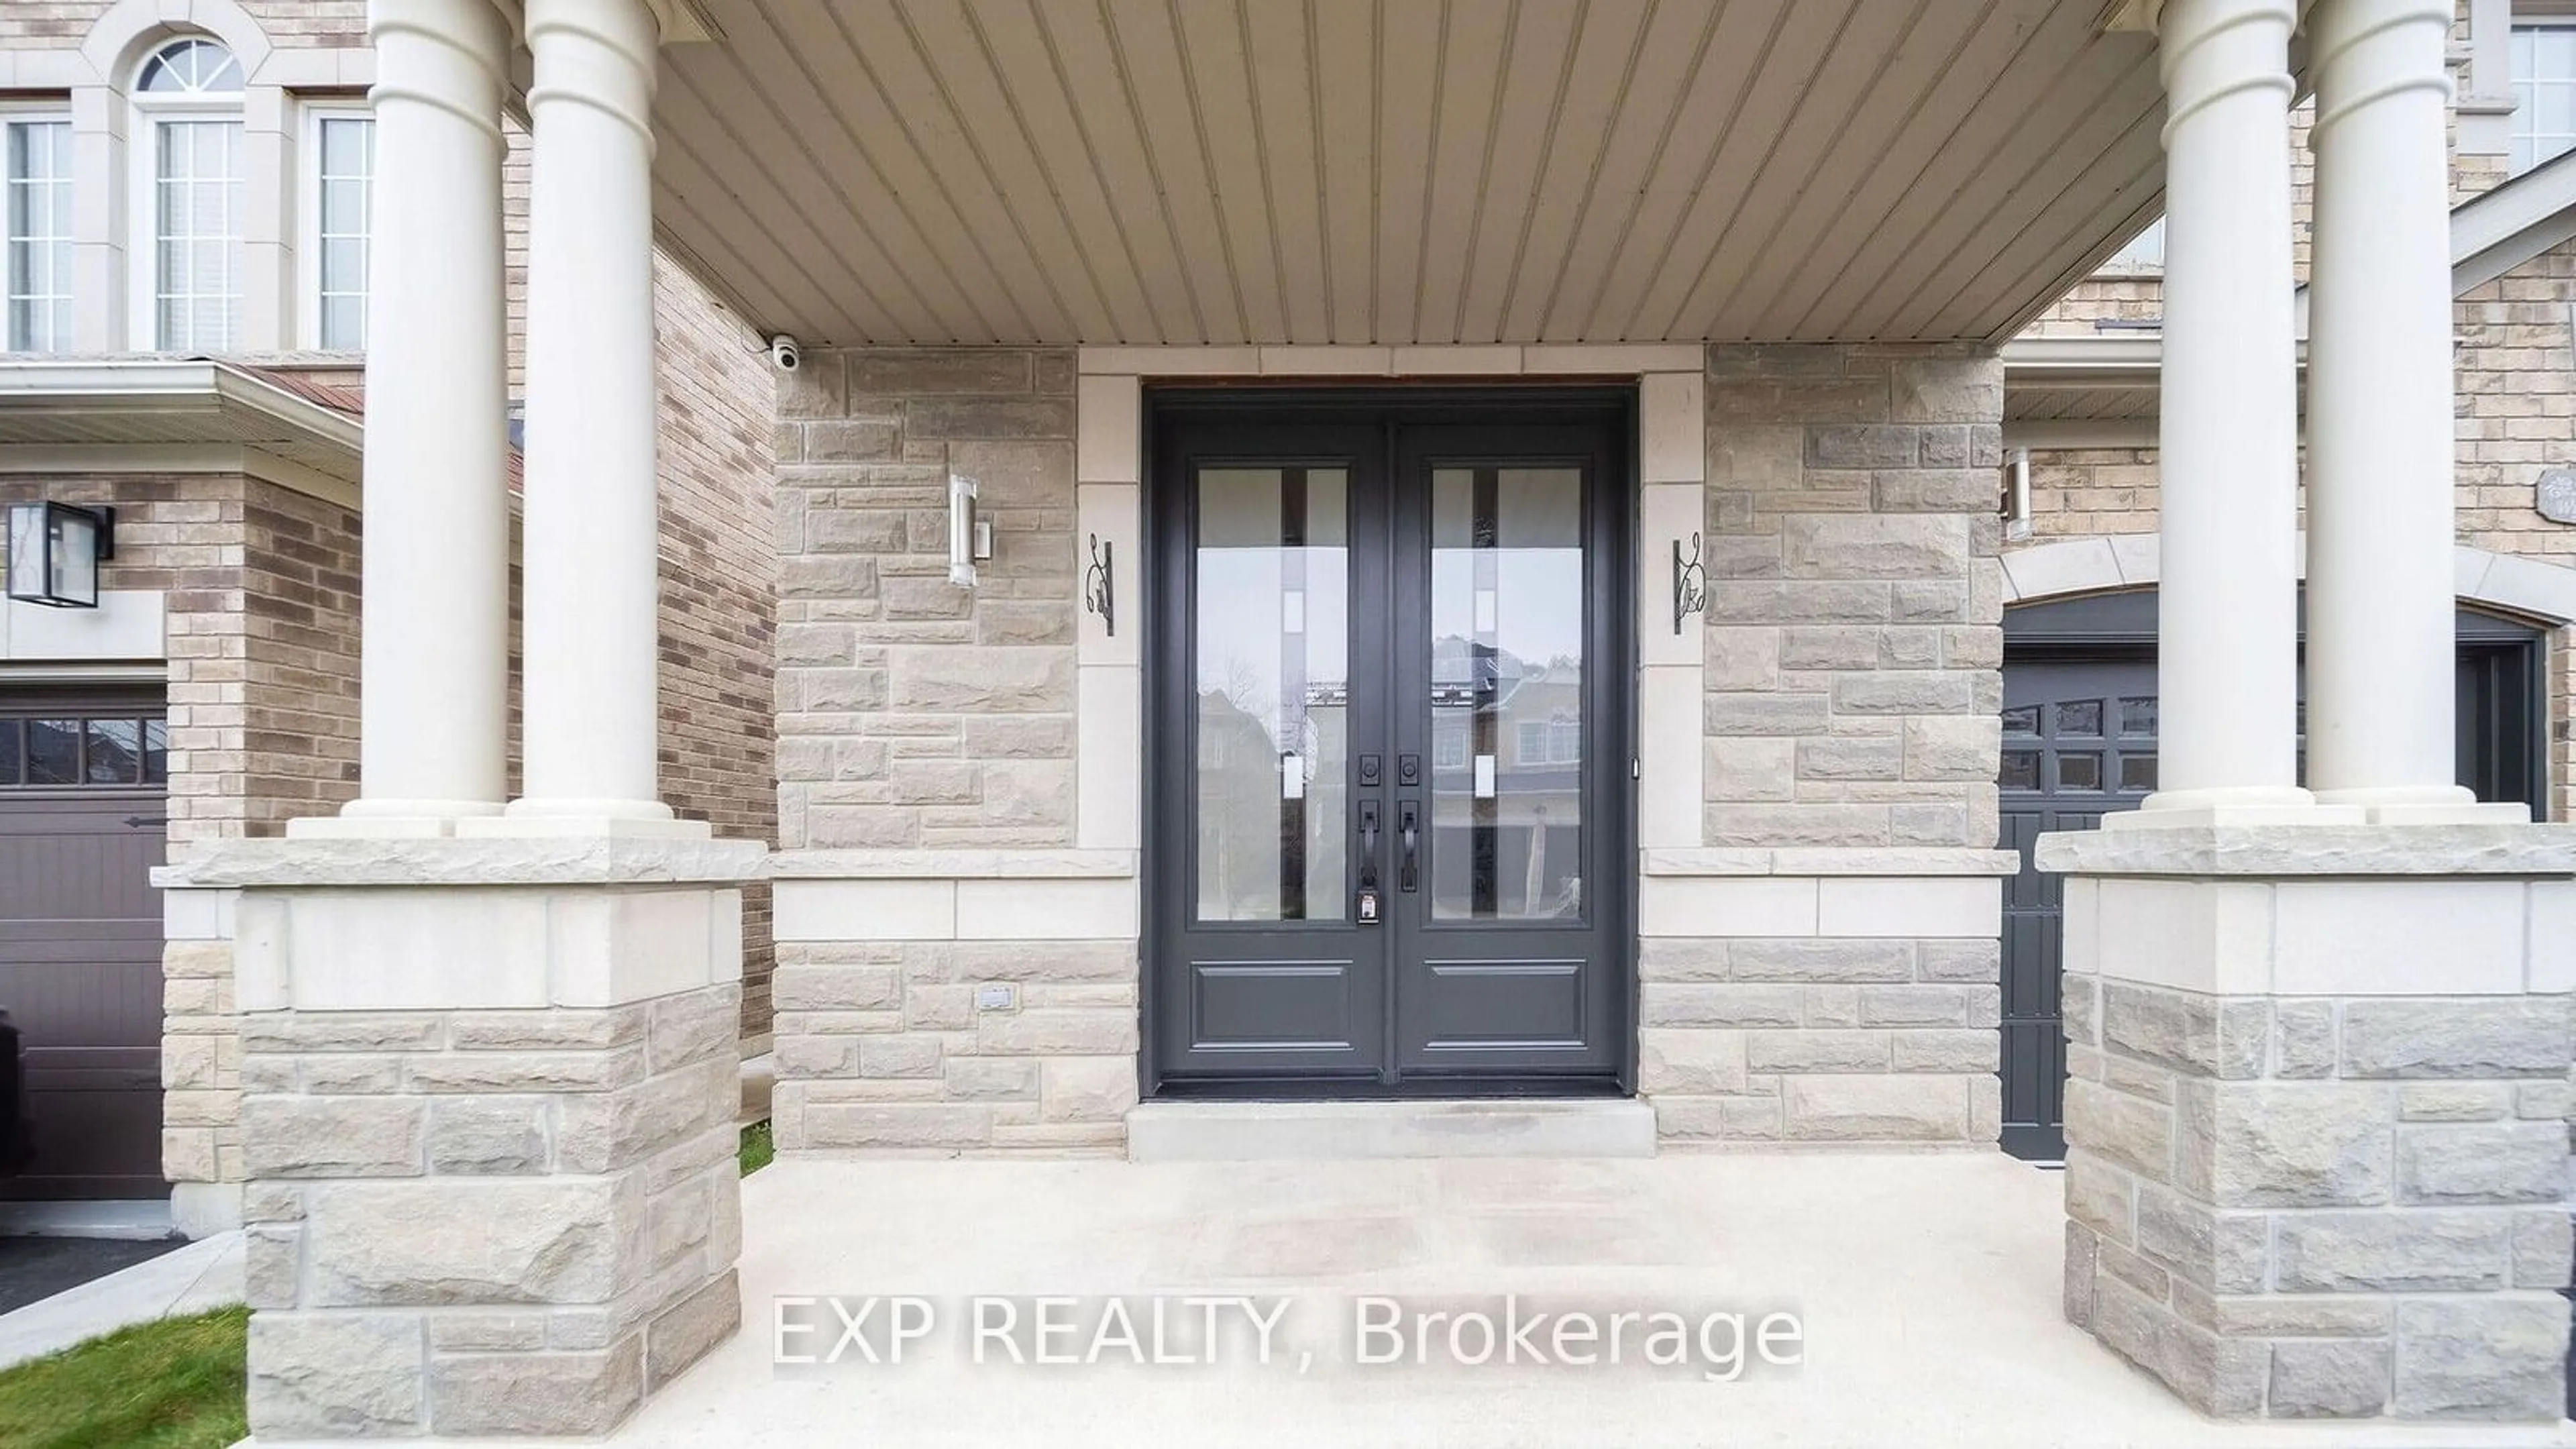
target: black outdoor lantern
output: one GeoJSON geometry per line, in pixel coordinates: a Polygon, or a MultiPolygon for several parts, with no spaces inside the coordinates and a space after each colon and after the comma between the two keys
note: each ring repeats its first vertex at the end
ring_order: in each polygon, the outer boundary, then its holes
{"type": "Polygon", "coordinates": [[[88,508],[51,501],[13,504],[7,510],[6,597],[57,608],[97,608],[99,601],[99,563],[113,556],[113,509],[88,508]]]}

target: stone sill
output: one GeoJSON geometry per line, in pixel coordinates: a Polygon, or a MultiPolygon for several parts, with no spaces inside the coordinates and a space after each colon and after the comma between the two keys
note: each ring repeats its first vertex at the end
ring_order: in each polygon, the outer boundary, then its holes
{"type": "Polygon", "coordinates": [[[2254,826],[2148,828],[2053,832],[2038,838],[2035,861],[2042,871],[2107,876],[2253,877],[2576,876],[2576,827],[2545,824],[2254,826]]]}
{"type": "Polygon", "coordinates": [[[1804,847],[1796,848],[1652,848],[1642,851],[1642,874],[1652,877],[1994,877],[2015,875],[2021,867],[2017,852],[1959,847],[1804,847]]]}
{"type": "Polygon", "coordinates": [[[782,851],[772,858],[768,874],[781,879],[1129,879],[1138,873],[1138,852],[1132,850],[1060,848],[1008,850],[887,850],[835,849],[782,851]]]}
{"type": "Polygon", "coordinates": [[[205,845],[183,860],[154,870],[153,885],[162,888],[401,886],[503,886],[585,884],[732,884],[764,878],[770,849],[763,841],[638,837],[331,838],[230,840],[205,845]]]}

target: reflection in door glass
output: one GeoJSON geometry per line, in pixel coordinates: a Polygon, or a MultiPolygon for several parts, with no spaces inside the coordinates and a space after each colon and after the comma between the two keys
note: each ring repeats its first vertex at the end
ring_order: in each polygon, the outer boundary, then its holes
{"type": "Polygon", "coordinates": [[[1342,920],[1347,910],[1348,529],[1347,473],[1327,468],[1201,469],[1197,475],[1195,627],[1197,917],[1209,921],[1342,920]]]}
{"type": "Polygon", "coordinates": [[[1582,917],[1581,768],[1588,742],[1582,707],[1585,621],[1581,471],[1573,468],[1439,468],[1432,476],[1431,687],[1432,788],[1431,901],[1435,920],[1582,917]]]}

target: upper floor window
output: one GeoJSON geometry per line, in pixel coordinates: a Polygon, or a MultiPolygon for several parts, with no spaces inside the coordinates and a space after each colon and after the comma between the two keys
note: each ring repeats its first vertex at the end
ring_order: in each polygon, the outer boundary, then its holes
{"type": "Polygon", "coordinates": [[[2510,169],[2517,176],[2576,146],[2576,23],[2516,24],[2511,34],[2511,60],[2516,102],[2510,144],[2510,169]]]}
{"type": "Polygon", "coordinates": [[[223,46],[211,40],[191,38],[178,41],[163,48],[145,63],[137,88],[145,94],[170,95],[217,94],[239,96],[245,80],[237,59],[223,46]]]}
{"type": "Polygon", "coordinates": [[[305,205],[311,228],[304,244],[313,260],[305,272],[313,319],[307,342],[326,350],[363,350],[366,339],[366,294],[373,171],[373,121],[365,111],[344,108],[316,109],[311,112],[311,188],[305,205]]]}
{"type": "Polygon", "coordinates": [[[143,345],[159,350],[216,353],[232,350],[239,332],[245,182],[241,114],[243,71],[230,51],[210,40],[189,37],[165,46],[145,63],[135,91],[140,143],[147,148],[148,164],[135,168],[149,194],[135,213],[151,230],[135,250],[143,281],[138,290],[149,331],[143,345]]]}
{"type": "Polygon", "coordinates": [[[72,346],[72,128],[68,119],[54,116],[0,116],[5,145],[6,349],[11,352],[61,352],[72,346]]]}

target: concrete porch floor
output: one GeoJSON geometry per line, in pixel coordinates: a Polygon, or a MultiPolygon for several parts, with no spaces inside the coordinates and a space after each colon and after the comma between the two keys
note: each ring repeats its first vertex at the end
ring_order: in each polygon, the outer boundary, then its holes
{"type": "Polygon", "coordinates": [[[2219,1424],[2201,1418],[2059,1318],[2061,1178],[1988,1152],[1670,1155],[1646,1161],[1480,1160],[1132,1164],[1108,1160],[784,1160],[745,1181],[744,1332],[721,1347],[612,1437],[619,1446],[731,1444],[1651,1445],[2302,1446],[2576,1444],[2576,1425],[2219,1424]],[[1805,1365],[1709,1384],[1690,1371],[1628,1367],[1360,1367],[1346,1362],[1352,1294],[1437,1297],[1495,1310],[1507,1291],[1537,1297],[1536,1308],[1797,1310],[1806,1325],[1805,1365]],[[1316,1352],[1302,1377],[1290,1352],[1272,1367],[976,1367],[967,1361],[966,1294],[1129,1295],[1197,1292],[1297,1295],[1279,1339],[1316,1352]],[[774,1295],[919,1293],[940,1301],[928,1362],[773,1370],[774,1295]]]}

